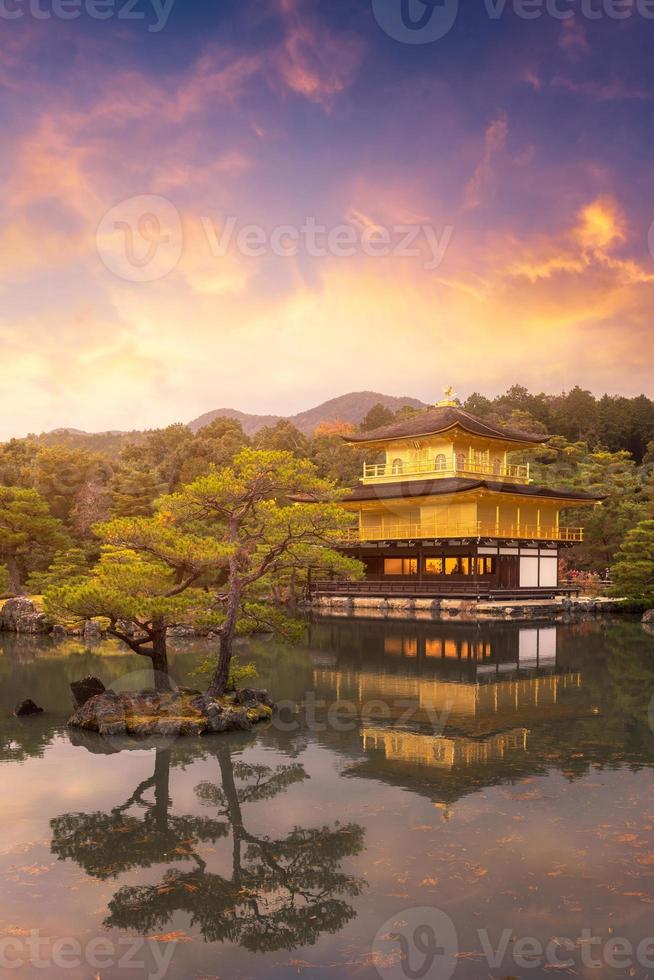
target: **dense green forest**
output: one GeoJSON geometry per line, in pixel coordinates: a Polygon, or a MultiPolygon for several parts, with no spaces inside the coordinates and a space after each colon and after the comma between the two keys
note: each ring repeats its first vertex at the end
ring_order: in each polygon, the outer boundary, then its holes
{"type": "MultiPolygon", "coordinates": [[[[57,553],[74,551],[63,561],[71,563],[72,575],[97,558],[99,545],[91,529],[95,523],[119,516],[149,516],[159,495],[173,492],[215,467],[225,466],[243,446],[288,450],[315,463],[320,474],[350,486],[357,481],[365,451],[347,446],[340,435],[353,430],[352,423],[324,422],[309,438],[285,419],[249,438],[235,419],[219,418],[195,433],[183,423],[147,432],[89,434],[66,430],[0,443],[0,591],[31,586],[40,591],[47,583],[43,575],[57,553]]],[[[548,486],[580,488],[606,496],[603,506],[591,512],[567,512],[567,523],[586,526],[586,541],[569,552],[569,567],[603,572],[613,561],[618,546],[629,529],[654,515],[654,401],[646,397],[596,396],[577,387],[562,395],[533,394],[515,385],[504,394],[490,399],[476,392],[462,403],[464,408],[479,417],[530,432],[552,434],[549,442],[529,455],[534,482],[548,486]]],[[[392,421],[396,416],[381,404],[373,407],[360,424],[366,431],[392,421]]],[[[401,416],[418,410],[406,407],[396,414],[401,416]]]]}

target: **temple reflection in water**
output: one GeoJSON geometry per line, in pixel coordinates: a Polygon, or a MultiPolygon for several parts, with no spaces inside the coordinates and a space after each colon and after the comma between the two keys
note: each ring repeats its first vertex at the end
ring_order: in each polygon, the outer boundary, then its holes
{"type": "Polygon", "coordinates": [[[314,623],[311,632],[316,697],[355,704],[360,717],[359,746],[366,758],[350,772],[407,784],[420,780],[470,781],[469,789],[486,781],[492,770],[510,763],[521,769],[538,750],[533,737],[534,730],[596,715],[580,672],[566,670],[559,658],[556,626],[549,623],[453,623],[387,622],[345,623],[331,619],[314,623]]]}

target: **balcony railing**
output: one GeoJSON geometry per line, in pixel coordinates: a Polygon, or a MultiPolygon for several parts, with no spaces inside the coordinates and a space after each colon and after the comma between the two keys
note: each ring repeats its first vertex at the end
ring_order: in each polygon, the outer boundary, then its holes
{"type": "Polygon", "coordinates": [[[390,523],[351,529],[346,532],[345,543],[386,540],[406,540],[440,538],[468,538],[487,537],[509,539],[581,542],[583,538],[583,527],[552,526],[522,523],[518,524],[471,522],[463,524],[440,524],[433,522],[404,522],[390,523]]]}
{"type": "Polygon", "coordinates": [[[451,456],[440,459],[430,459],[412,464],[386,463],[364,463],[362,483],[372,483],[387,480],[391,478],[398,480],[413,476],[436,477],[490,477],[497,480],[507,480],[518,483],[529,483],[530,479],[529,464],[494,464],[466,456],[465,460],[451,456]]]}

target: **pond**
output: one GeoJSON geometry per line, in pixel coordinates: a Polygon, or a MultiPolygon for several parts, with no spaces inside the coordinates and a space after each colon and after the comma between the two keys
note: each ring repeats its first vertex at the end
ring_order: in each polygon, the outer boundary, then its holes
{"type": "MultiPolygon", "coordinates": [[[[259,680],[282,703],[278,718],[255,732],[148,743],[111,741],[66,730],[70,681],[92,672],[109,684],[143,663],[109,642],[89,651],[76,643],[0,635],[1,709],[0,971],[3,976],[190,980],[307,977],[313,980],[438,978],[654,975],[654,741],[649,704],[654,693],[654,639],[637,622],[596,620],[565,624],[481,624],[319,619],[309,625],[305,642],[292,648],[262,638],[242,643],[239,656],[257,663],[259,680]],[[47,710],[38,717],[15,719],[14,704],[29,695],[47,710]]],[[[173,652],[172,671],[178,683],[198,685],[193,671],[206,655],[205,644],[180,644],[173,652]]]]}

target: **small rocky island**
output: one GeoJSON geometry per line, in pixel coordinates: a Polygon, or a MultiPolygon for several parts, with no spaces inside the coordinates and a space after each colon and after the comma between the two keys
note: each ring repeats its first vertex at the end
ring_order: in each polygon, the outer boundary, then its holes
{"type": "Polygon", "coordinates": [[[256,723],[269,720],[272,716],[274,705],[266,691],[252,688],[243,688],[216,698],[191,688],[180,688],[167,692],[146,691],[118,693],[104,687],[97,678],[86,678],[70,686],[78,708],[67,724],[71,727],[98,733],[104,736],[193,736],[239,730],[251,730],[256,723]]]}

